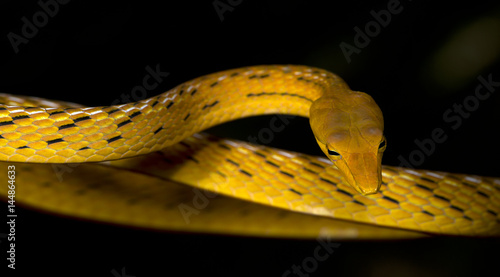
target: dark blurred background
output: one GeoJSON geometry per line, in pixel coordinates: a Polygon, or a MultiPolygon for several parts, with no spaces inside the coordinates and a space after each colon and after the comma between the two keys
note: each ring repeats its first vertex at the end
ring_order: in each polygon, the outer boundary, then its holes
{"type": "MultiPolygon", "coordinates": [[[[384,112],[388,145],[383,164],[399,165],[402,157],[417,168],[499,177],[498,120],[500,116],[500,84],[482,101],[475,94],[479,76],[500,83],[500,3],[493,1],[455,2],[409,1],[253,1],[243,0],[137,2],[133,1],[90,2],[86,1],[42,1],[58,4],[44,22],[43,15],[36,17],[41,27],[36,31],[23,35],[24,17],[33,24],[33,16],[43,10],[37,1],[3,1],[0,5],[0,91],[76,102],[88,105],[109,105],[141,84],[149,66],[169,73],[154,91],[148,91],[149,98],[193,78],[221,70],[257,64],[303,64],[327,69],[343,77],[352,88],[371,94],[384,112]],[[418,161],[411,154],[419,149],[414,140],[429,140],[435,128],[443,129],[447,141],[435,144],[435,149],[418,161]],[[469,108],[463,116],[452,110],[457,103],[469,108]],[[366,34],[366,26],[371,36],[357,41],[356,27],[366,34]],[[383,14],[382,10],[392,11],[390,21],[383,14]],[[347,56],[339,45],[354,51],[347,56]],[[385,18],[385,24],[376,23],[376,17],[385,18]]],[[[265,239],[149,232],[77,221],[24,210],[19,216],[22,222],[18,228],[18,272],[33,270],[54,276],[72,275],[113,276],[110,270],[126,267],[126,273],[137,277],[181,274],[186,275],[281,276],[283,272],[312,254],[317,241],[265,239]]],[[[499,239],[432,238],[427,240],[386,242],[342,242],[341,247],[310,276],[475,276],[497,271],[498,260],[491,251],[499,252],[499,239]]],[[[277,133],[268,145],[301,152],[320,155],[306,119],[295,118],[283,132],[277,133]]],[[[226,124],[210,130],[214,134],[242,139],[257,135],[262,127],[268,126],[270,117],[259,117],[226,124]]]]}

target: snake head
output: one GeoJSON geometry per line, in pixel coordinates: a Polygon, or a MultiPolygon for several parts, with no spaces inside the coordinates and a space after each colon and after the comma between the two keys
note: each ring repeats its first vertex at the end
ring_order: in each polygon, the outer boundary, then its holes
{"type": "Polygon", "coordinates": [[[317,100],[311,108],[310,122],[319,146],[325,154],[341,172],[348,184],[363,195],[376,193],[380,188],[382,180],[381,171],[381,164],[383,153],[386,148],[386,140],[383,134],[383,120],[382,113],[371,97],[361,92],[352,92],[342,99],[330,98],[317,100]]]}

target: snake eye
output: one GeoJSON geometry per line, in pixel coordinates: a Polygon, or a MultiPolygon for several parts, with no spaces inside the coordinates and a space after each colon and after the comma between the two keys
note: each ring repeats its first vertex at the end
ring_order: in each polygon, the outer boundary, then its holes
{"type": "Polygon", "coordinates": [[[380,144],[379,147],[379,149],[383,149],[386,145],[386,139],[384,138],[380,144]]]}
{"type": "Polygon", "coordinates": [[[341,155],[337,152],[329,149],[327,149],[329,155],[334,156],[339,156],[341,155]]]}

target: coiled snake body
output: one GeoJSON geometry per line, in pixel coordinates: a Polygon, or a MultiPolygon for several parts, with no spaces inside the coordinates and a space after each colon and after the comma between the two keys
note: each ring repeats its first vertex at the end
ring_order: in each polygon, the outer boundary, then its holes
{"type": "MultiPolygon", "coordinates": [[[[374,236],[374,231],[345,232],[355,227],[345,225],[347,220],[395,228],[390,233],[397,233],[401,229],[431,233],[469,235],[498,235],[500,231],[500,179],[381,166],[382,154],[386,147],[381,111],[369,95],[353,91],[337,76],[324,70],[302,66],[256,66],[225,71],[204,76],[182,84],[158,96],[134,103],[103,107],[87,107],[29,97],[1,96],[4,105],[0,107],[0,160],[14,162],[18,167],[39,172],[39,177],[23,179],[24,183],[33,183],[32,190],[16,196],[20,202],[49,211],[116,223],[164,229],[238,233],[258,235],[311,236],[320,231],[352,237],[374,236]],[[89,182],[74,181],[85,189],[57,184],[48,167],[28,163],[56,163],[63,164],[111,161],[93,166],[94,174],[114,178],[113,168],[119,167],[131,170],[116,177],[124,183],[134,178],[154,178],[167,182],[173,181],[283,209],[340,219],[336,224],[342,231],[332,231],[332,223],[309,224],[314,231],[291,231],[274,231],[273,227],[232,229],[229,223],[215,227],[192,224],[186,214],[201,214],[201,210],[180,203],[170,209],[178,212],[166,211],[160,189],[144,185],[143,190],[147,195],[132,203],[111,195],[111,187],[99,188],[99,196],[92,196],[122,209],[156,215],[153,220],[138,219],[126,214],[119,216],[112,212],[91,213],[91,203],[87,203],[88,208],[70,204],[63,208],[57,200],[49,201],[35,194],[35,190],[41,190],[39,184],[77,202],[88,190],[89,182]],[[218,124],[243,117],[279,113],[310,117],[311,126],[319,145],[329,160],[209,136],[195,133],[218,124]],[[143,177],[124,176],[138,171],[143,177]],[[150,203],[158,203],[161,209],[152,207],[150,203]]],[[[276,210],[260,206],[249,208],[254,214],[261,212],[271,214],[276,210]]],[[[223,206],[234,200],[212,200],[223,206]]],[[[64,183],[78,176],[72,173],[66,175],[64,183]]],[[[81,166],[82,174],[89,174],[85,166],[81,166]]],[[[369,230],[372,226],[364,225],[358,228],[369,230]]],[[[411,234],[401,230],[401,237],[411,234]]],[[[173,195],[178,192],[162,192],[173,195]]],[[[296,218],[305,222],[310,219],[296,218]]]]}

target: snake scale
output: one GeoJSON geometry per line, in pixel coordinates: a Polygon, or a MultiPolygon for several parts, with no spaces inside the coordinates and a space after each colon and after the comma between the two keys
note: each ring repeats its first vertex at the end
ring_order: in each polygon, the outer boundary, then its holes
{"type": "Polygon", "coordinates": [[[20,172],[18,182],[28,184],[16,194],[20,203],[47,211],[107,222],[160,229],[275,236],[312,237],[320,233],[348,237],[409,237],[427,233],[438,234],[486,236],[500,234],[500,178],[495,178],[408,169],[381,165],[382,154],[387,145],[383,132],[382,113],[371,97],[363,93],[353,91],[337,76],[325,70],[303,66],[280,66],[276,65],[240,68],[207,75],[182,84],[158,96],[133,103],[102,107],[83,107],[76,104],[3,94],[0,100],[0,158],[6,165],[15,164],[20,172]],[[239,118],[264,114],[287,114],[310,117],[311,127],[320,147],[329,159],[315,157],[227,139],[219,139],[199,132],[210,127],[239,118]],[[67,166],[73,163],[83,163],[72,173],[67,173],[63,182],[54,177],[54,168],[42,163],[54,163],[67,166]],[[206,201],[210,191],[219,196],[211,198],[211,208],[186,206],[190,198],[204,199],[197,189],[203,190],[206,201]],[[102,178],[104,185],[88,180],[89,173],[102,178]],[[243,204],[220,194],[265,205],[243,204]],[[196,189],[187,191],[176,183],[191,185],[196,189]],[[266,224],[252,223],[261,220],[256,215],[268,218],[266,224]],[[228,218],[232,221],[216,223],[215,218],[228,218]],[[130,215],[139,212],[150,217],[135,217],[130,215]],[[20,176],[26,171],[33,171],[33,176],[20,176]],[[193,218],[205,213],[207,219],[193,218]],[[241,210],[237,205],[252,205],[241,210]],[[283,213],[284,209],[300,213],[283,213]],[[231,210],[239,211],[240,215],[231,214],[231,210]],[[91,205],[100,206],[98,213],[91,205]]]}

